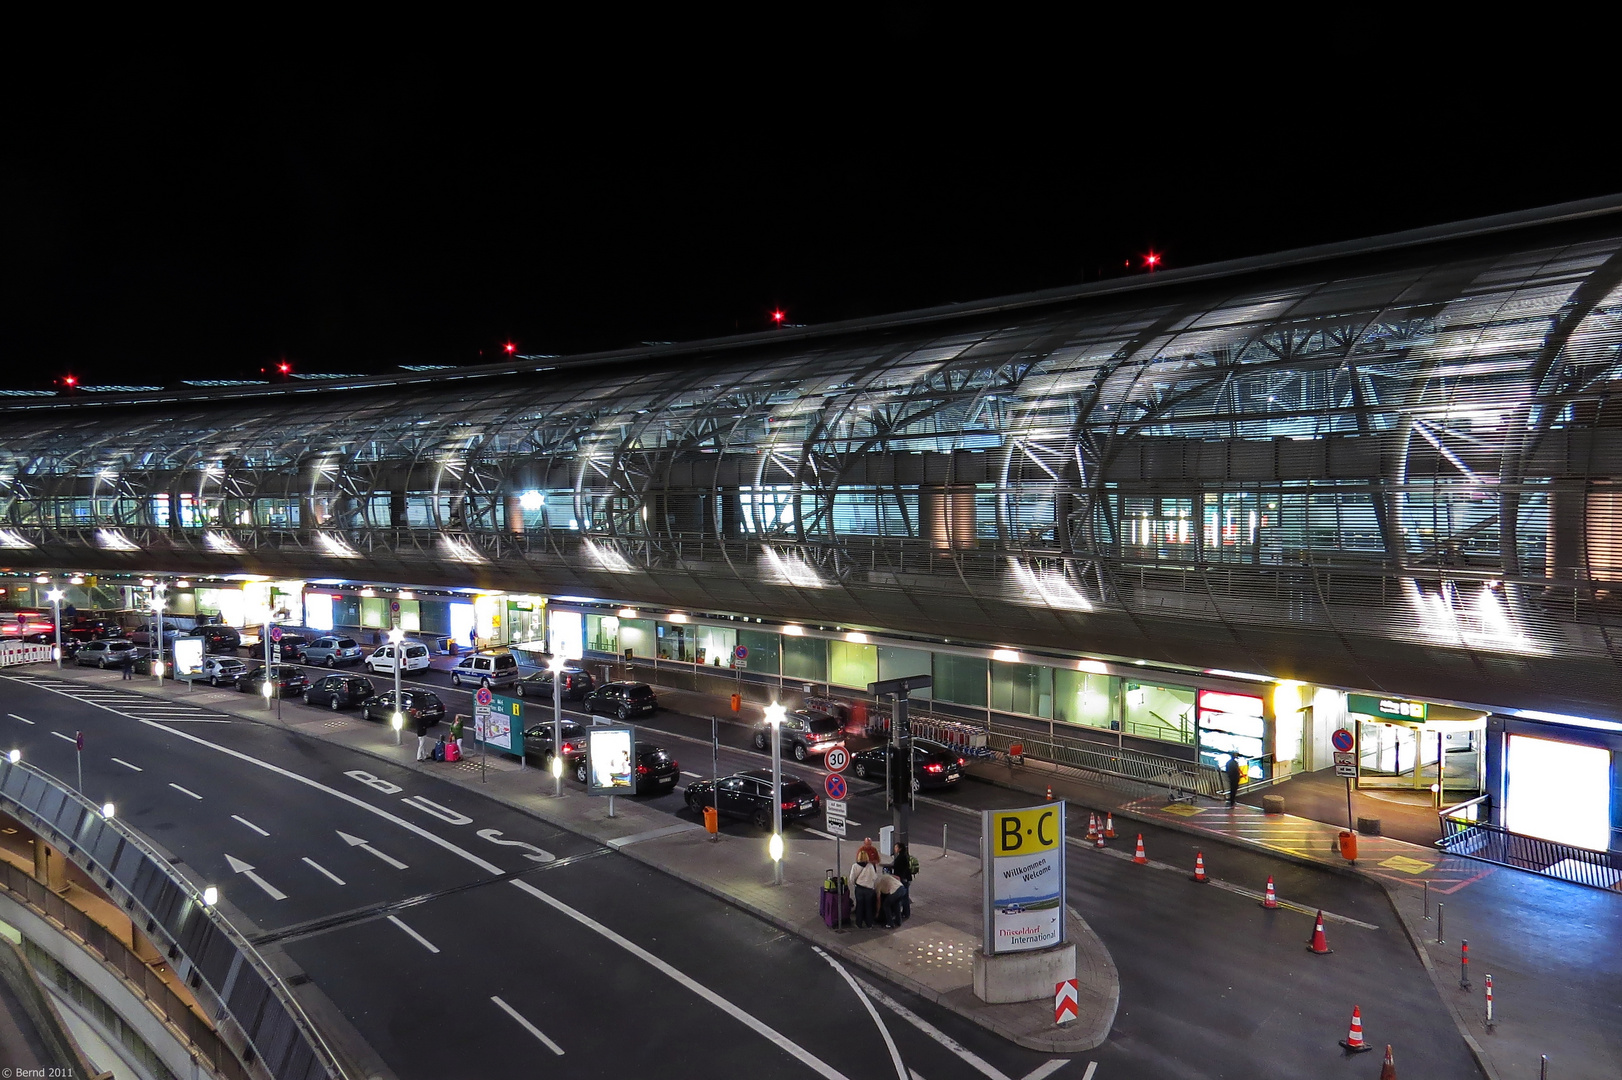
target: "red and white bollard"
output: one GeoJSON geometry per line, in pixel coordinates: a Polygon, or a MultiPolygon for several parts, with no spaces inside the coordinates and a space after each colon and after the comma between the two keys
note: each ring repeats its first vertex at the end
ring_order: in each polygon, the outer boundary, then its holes
{"type": "Polygon", "coordinates": [[[1491,974],[1484,975],[1486,1008],[1485,1019],[1485,1026],[1490,1029],[1495,1026],[1493,991],[1493,980],[1491,974]]]}
{"type": "Polygon", "coordinates": [[[1469,953],[1467,940],[1461,940],[1461,973],[1459,985],[1461,989],[1467,991],[1473,989],[1469,977],[1469,953]]]}

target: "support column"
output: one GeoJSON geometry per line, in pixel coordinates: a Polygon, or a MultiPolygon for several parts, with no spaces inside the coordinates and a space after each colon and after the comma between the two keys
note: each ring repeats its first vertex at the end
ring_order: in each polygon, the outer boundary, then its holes
{"type": "Polygon", "coordinates": [[[67,890],[66,863],[63,856],[42,839],[35,837],[32,841],[35,879],[52,891],[59,894],[63,893],[67,890]]]}

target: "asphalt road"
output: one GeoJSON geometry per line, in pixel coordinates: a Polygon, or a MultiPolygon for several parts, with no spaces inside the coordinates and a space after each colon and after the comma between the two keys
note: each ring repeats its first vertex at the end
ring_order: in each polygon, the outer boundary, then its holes
{"type": "MultiPolygon", "coordinates": [[[[464,858],[380,824],[372,812],[303,791],[288,799],[289,780],[191,743],[173,751],[177,774],[211,779],[180,783],[210,802],[231,798],[241,808],[204,828],[199,801],[170,790],[119,812],[222,882],[240,859],[289,898],[277,901],[245,879],[232,883],[248,914],[282,943],[403,1075],[448,1075],[465,1068],[470,1046],[442,1023],[480,1016],[476,1055],[511,1064],[545,1044],[489,998],[498,997],[562,1047],[570,1041],[547,1027],[591,1032],[589,1052],[610,1063],[666,1064],[700,1046],[716,1063],[797,1076],[808,1068],[760,1036],[739,1039],[739,1022],[567,914],[464,858]],[[601,1018],[622,1014],[634,1004],[637,1039],[602,1036],[601,1018]],[[399,871],[335,833],[363,837],[411,869],[399,871]],[[239,819],[272,832],[254,813],[278,822],[271,838],[254,835],[239,819]],[[342,888],[322,879],[310,862],[346,881],[342,888]],[[568,972],[568,993],[554,992],[559,971],[568,972]]],[[[1380,891],[1367,883],[1223,845],[1205,850],[1209,873],[1242,889],[1259,890],[1270,873],[1286,902],[1346,917],[1328,927],[1334,955],[1315,957],[1304,948],[1311,918],[1295,910],[1263,912],[1252,897],[1073,846],[1068,898],[1109,946],[1122,977],[1122,1006],[1109,1042],[1092,1055],[1099,1076],[1188,1077],[1358,1075],[1360,1058],[1342,1059],[1338,1047],[1354,1004],[1362,1005],[1369,1040],[1397,1044],[1404,1064],[1430,1077],[1480,1076],[1380,891]]],[[[847,1076],[883,1075],[889,1051],[847,983],[812,949],[729,906],[573,836],[429,777],[262,725],[166,722],[384,807],[610,927],[753,1012],[847,1076]],[[489,827],[533,845],[559,861],[541,865],[524,851],[477,838],[489,827]],[[838,1065],[842,1037],[861,1046],[862,1067],[838,1065]]],[[[978,809],[1019,804],[1031,797],[972,781],[923,798],[913,818],[914,844],[937,845],[944,825],[951,850],[970,858],[978,852],[978,809]]],[[[711,775],[709,719],[664,711],[639,723],[639,737],[663,744],[682,761],[683,785],[643,802],[691,820],[680,791],[686,780],[711,775]]],[[[880,986],[884,998],[937,1028],[1011,1080],[1046,1062],[892,986],[880,986]]],[[[882,1011],[908,1067],[924,1077],[984,1074],[891,1010],[882,1011]]],[[[851,836],[875,835],[890,818],[880,788],[852,779],[851,836]]],[[[738,724],[721,724],[720,774],[769,764],[738,724]]],[[[1191,868],[1196,842],[1185,834],[1144,826],[1151,859],[1191,868]]],[[[427,672],[404,681],[440,692],[450,711],[471,712],[471,692],[452,689],[444,672],[427,672]]],[[[45,735],[40,765],[71,778],[72,745],[45,735]]],[[[785,762],[784,771],[822,789],[819,762],[785,762]]],[[[134,778],[126,767],[94,773],[111,783],[134,778]]],[[[131,735],[128,720],[114,717],[108,730],[131,735]]],[[[753,833],[747,822],[725,822],[727,832],[753,833]]],[[[147,742],[185,742],[147,729],[147,742]]],[[[87,751],[86,793],[96,795],[87,751]]],[[[1071,820],[1071,837],[1083,835],[1086,821],[1071,820]]]]}

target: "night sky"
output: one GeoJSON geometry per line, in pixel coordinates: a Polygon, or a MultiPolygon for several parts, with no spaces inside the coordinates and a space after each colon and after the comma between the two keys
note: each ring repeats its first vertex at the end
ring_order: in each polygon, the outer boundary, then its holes
{"type": "Polygon", "coordinates": [[[1151,104],[1113,109],[1108,118],[959,108],[965,98],[915,89],[878,107],[801,98],[792,107],[726,90],[649,96],[617,108],[598,87],[491,73],[409,77],[209,78],[163,69],[127,71],[129,78],[11,96],[0,188],[0,386],[44,386],[70,371],[86,383],[152,383],[187,378],[254,378],[284,359],[298,372],[374,372],[399,364],[465,364],[496,358],[509,340],[523,353],[563,353],[766,329],[774,307],[805,325],[1137,273],[1151,250],[1176,267],[1611,193],[1619,186],[1603,162],[1504,158],[1462,169],[1455,154],[1395,143],[1352,110],[1334,115],[1331,126],[1365,125],[1364,137],[1337,141],[1235,130],[1212,114],[1168,117],[1151,104]]]}

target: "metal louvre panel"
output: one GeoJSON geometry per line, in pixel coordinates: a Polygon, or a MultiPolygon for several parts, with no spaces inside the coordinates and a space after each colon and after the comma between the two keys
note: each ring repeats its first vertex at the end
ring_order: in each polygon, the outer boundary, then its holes
{"type": "Polygon", "coordinates": [[[1622,603],[1622,419],[1610,399],[1622,381],[1622,228],[1615,215],[1387,252],[1292,263],[1174,286],[1091,292],[794,338],[662,348],[615,358],[308,394],[236,395],[69,410],[0,409],[0,543],[14,563],[348,577],[362,559],[372,574],[431,584],[519,588],[958,636],[963,626],[1005,643],[1100,652],[1502,704],[1616,716],[1622,603]]]}

